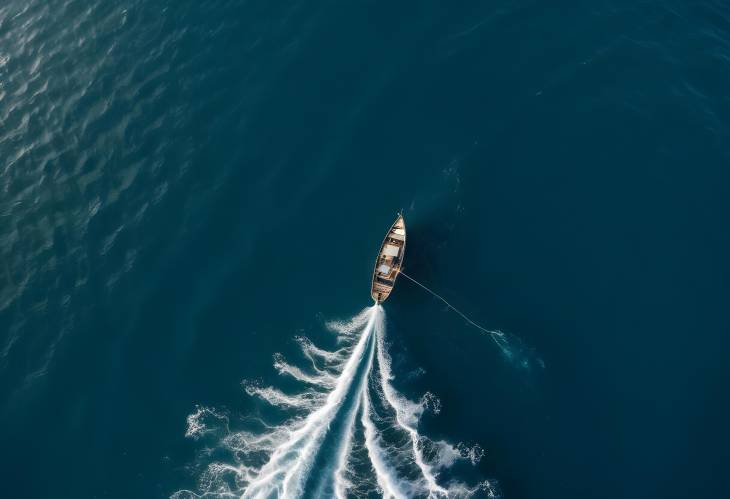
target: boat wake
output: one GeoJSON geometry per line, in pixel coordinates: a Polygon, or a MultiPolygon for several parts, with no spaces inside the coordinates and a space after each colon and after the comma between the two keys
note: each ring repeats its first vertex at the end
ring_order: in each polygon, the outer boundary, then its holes
{"type": "Polygon", "coordinates": [[[348,321],[327,323],[328,328],[336,334],[336,349],[322,350],[305,337],[297,337],[302,356],[301,366],[290,363],[281,355],[274,355],[274,368],[298,390],[294,393],[252,382],[244,382],[245,392],[284,414],[279,422],[271,423],[270,418],[250,417],[240,423],[244,429],[234,429],[228,413],[214,408],[199,407],[189,417],[186,437],[206,442],[206,464],[199,472],[197,490],[183,490],[173,493],[172,499],[240,497],[244,498],[349,497],[381,496],[391,498],[420,497],[499,497],[497,483],[487,480],[469,484],[456,477],[459,469],[473,467],[484,454],[481,448],[431,439],[419,433],[419,423],[424,412],[438,413],[441,405],[436,397],[427,392],[418,402],[406,398],[392,384],[394,377],[385,337],[385,313],[380,305],[366,309],[348,321]]]}

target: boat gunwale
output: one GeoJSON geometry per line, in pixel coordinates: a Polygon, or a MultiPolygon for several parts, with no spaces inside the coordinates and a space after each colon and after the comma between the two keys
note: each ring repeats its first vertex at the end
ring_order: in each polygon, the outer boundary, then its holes
{"type": "Polygon", "coordinates": [[[371,280],[371,298],[378,304],[384,302],[390,295],[394,287],[404,259],[407,237],[407,233],[404,216],[400,212],[396,219],[392,224],[386,233],[380,246],[376,259],[371,280]],[[400,261],[398,265],[390,288],[382,299],[378,300],[376,297],[375,288],[378,264],[383,254],[384,249],[387,242],[399,221],[402,221],[404,234],[403,235],[403,244],[399,255],[400,261]]]}

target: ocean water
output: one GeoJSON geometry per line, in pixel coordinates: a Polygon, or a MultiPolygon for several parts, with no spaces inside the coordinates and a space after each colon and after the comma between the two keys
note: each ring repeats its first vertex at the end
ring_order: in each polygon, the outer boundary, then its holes
{"type": "Polygon", "coordinates": [[[279,494],[358,497],[439,495],[516,498],[706,498],[727,496],[730,317],[730,6],[719,0],[677,1],[312,2],[149,0],[4,0],[0,13],[0,498],[185,498],[279,494]],[[440,302],[403,278],[382,308],[371,307],[368,279],[384,232],[402,208],[409,231],[405,270],[489,330],[504,332],[504,343],[472,327],[440,302]]]}

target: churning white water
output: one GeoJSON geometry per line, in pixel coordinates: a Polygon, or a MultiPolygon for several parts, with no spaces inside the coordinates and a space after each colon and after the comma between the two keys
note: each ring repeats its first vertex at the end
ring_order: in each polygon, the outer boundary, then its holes
{"type": "Polygon", "coordinates": [[[194,439],[213,438],[216,444],[206,451],[207,462],[200,474],[197,491],[181,490],[172,495],[173,499],[184,499],[200,497],[281,498],[316,497],[361,497],[375,494],[390,498],[421,497],[498,497],[496,484],[488,481],[472,484],[463,483],[445,471],[458,462],[476,464],[484,452],[478,447],[433,440],[419,433],[419,421],[426,410],[438,410],[438,400],[428,392],[418,401],[409,400],[393,386],[394,376],[387,347],[384,309],[376,304],[347,321],[327,323],[336,336],[339,348],[332,351],[320,349],[304,336],[296,338],[306,362],[294,366],[278,354],[274,356],[274,366],[280,375],[295,381],[300,390],[292,394],[277,388],[246,382],[244,388],[248,394],[290,414],[282,424],[271,424],[261,419],[250,419],[246,430],[232,431],[228,415],[213,408],[200,407],[188,417],[187,436],[194,439]]]}

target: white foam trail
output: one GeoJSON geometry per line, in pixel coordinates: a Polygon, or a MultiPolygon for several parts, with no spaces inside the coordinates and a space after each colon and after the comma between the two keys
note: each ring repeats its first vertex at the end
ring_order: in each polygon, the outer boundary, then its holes
{"type": "Polygon", "coordinates": [[[287,394],[275,388],[257,386],[255,383],[243,382],[244,388],[248,395],[258,397],[272,405],[277,407],[295,409],[311,409],[320,406],[325,397],[324,394],[310,390],[294,395],[287,394]]]}
{"type": "Polygon", "coordinates": [[[270,424],[252,415],[245,419],[247,430],[231,432],[228,412],[200,407],[188,417],[187,437],[207,442],[202,456],[208,461],[216,449],[206,445],[213,439],[235,460],[235,464],[215,462],[207,464],[199,479],[198,492],[182,490],[172,495],[174,499],[205,498],[298,498],[306,493],[315,497],[335,496],[339,499],[354,495],[367,496],[378,490],[387,498],[426,497],[437,499],[445,497],[464,498],[485,493],[490,497],[499,497],[498,484],[486,481],[470,486],[452,478],[439,483],[439,472],[459,461],[471,461],[474,465],[484,452],[478,447],[454,446],[444,441],[433,441],[418,433],[419,420],[426,409],[438,413],[439,400],[427,392],[417,404],[398,392],[391,382],[394,378],[385,338],[385,316],[382,307],[376,306],[364,310],[348,321],[331,322],[326,325],[336,333],[341,347],[332,352],[317,347],[306,337],[296,337],[304,356],[312,367],[304,369],[288,363],[279,353],[274,356],[274,366],[278,372],[302,384],[303,390],[292,394],[251,382],[243,382],[247,393],[284,410],[273,413],[288,418],[279,424],[270,424]],[[326,465],[314,470],[315,463],[326,465]],[[382,407],[388,416],[378,414],[382,407]],[[362,434],[355,430],[362,426],[362,434]]]}
{"type": "MultiPolygon", "coordinates": [[[[334,484],[335,494],[338,499],[345,499],[347,490],[349,484],[344,479],[344,473],[347,467],[348,457],[350,453],[355,429],[355,421],[357,412],[360,411],[362,396],[367,393],[367,381],[371,371],[372,367],[375,345],[371,337],[369,352],[366,365],[363,372],[358,389],[355,394],[355,402],[347,417],[347,421],[344,432],[344,437],[340,443],[338,455],[338,466],[334,473],[334,484]]],[[[373,312],[373,318],[368,327],[372,329],[374,321],[376,329],[382,308],[379,306],[375,306],[373,312]]]]}
{"type": "Polygon", "coordinates": [[[396,421],[399,427],[406,431],[410,438],[415,461],[427,486],[429,497],[448,496],[448,491],[437,483],[432,467],[425,460],[420,445],[420,437],[417,431],[416,427],[423,410],[422,404],[416,404],[399,395],[390,383],[394,377],[391,370],[391,360],[385,348],[384,333],[384,328],[376,328],[376,336],[380,386],[385,399],[390,407],[395,411],[396,421]]]}
{"type": "Polygon", "coordinates": [[[288,375],[297,380],[312,385],[326,387],[333,387],[336,381],[335,377],[325,372],[319,371],[319,375],[311,375],[305,372],[301,369],[286,362],[281,354],[275,354],[274,359],[274,367],[281,375],[288,375]]]}
{"type": "Polygon", "coordinates": [[[299,336],[295,338],[299,344],[304,356],[308,358],[313,369],[322,375],[327,375],[329,370],[336,369],[343,361],[348,350],[344,348],[331,352],[316,347],[307,337],[299,336]]]}
{"type": "Polygon", "coordinates": [[[228,428],[228,417],[224,414],[218,412],[211,408],[198,406],[195,412],[187,417],[187,426],[185,436],[196,440],[208,434],[216,432],[216,429],[209,427],[213,424],[218,427],[222,426],[227,432],[228,428]]]}
{"type": "Polygon", "coordinates": [[[301,427],[293,431],[288,441],[274,451],[269,461],[261,470],[258,477],[250,483],[242,497],[247,498],[268,497],[275,494],[281,497],[296,497],[301,495],[304,480],[325,434],[345,396],[354,378],[372,331],[373,322],[376,316],[376,310],[373,306],[367,325],[351,355],[344,367],[333,390],[329,394],[324,405],[310,414],[301,427]]]}
{"type": "Polygon", "coordinates": [[[362,395],[362,402],[361,421],[364,428],[365,438],[365,443],[371,463],[376,475],[377,482],[383,494],[383,498],[393,498],[398,499],[408,497],[401,487],[395,470],[387,464],[383,451],[379,444],[376,428],[370,417],[372,411],[368,392],[364,391],[362,395]]]}
{"type": "Polygon", "coordinates": [[[348,459],[352,449],[352,445],[354,437],[355,425],[355,416],[360,409],[361,397],[358,396],[354,407],[349,416],[344,438],[341,445],[338,460],[338,464],[334,474],[334,485],[335,495],[337,499],[345,499],[347,495],[347,491],[351,485],[349,481],[345,479],[344,475],[347,470],[348,459]]]}
{"type": "Polygon", "coordinates": [[[341,336],[350,336],[354,335],[361,330],[367,324],[371,321],[371,314],[374,313],[375,306],[364,309],[350,320],[343,320],[328,321],[326,324],[327,328],[341,336]]]}
{"type": "MultiPolygon", "coordinates": [[[[377,429],[371,418],[372,409],[368,390],[363,390],[361,394],[362,403],[361,420],[364,429],[365,439],[365,446],[368,452],[372,467],[375,472],[377,482],[385,497],[398,499],[408,497],[407,493],[402,489],[407,488],[399,478],[397,472],[387,462],[384,451],[380,445],[377,429]]],[[[384,328],[384,317],[379,313],[374,326],[375,334],[375,349],[380,360],[382,343],[380,339],[384,328]]],[[[372,357],[368,366],[368,375],[372,364],[372,357]]],[[[382,311],[382,307],[378,305],[378,312],[382,311]]]]}

